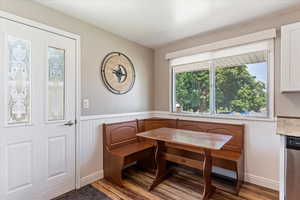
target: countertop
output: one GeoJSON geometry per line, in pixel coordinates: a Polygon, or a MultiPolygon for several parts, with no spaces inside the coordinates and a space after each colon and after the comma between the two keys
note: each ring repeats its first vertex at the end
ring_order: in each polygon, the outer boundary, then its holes
{"type": "Polygon", "coordinates": [[[289,136],[293,136],[300,137],[300,117],[282,117],[278,116],[277,119],[277,134],[289,136]]]}

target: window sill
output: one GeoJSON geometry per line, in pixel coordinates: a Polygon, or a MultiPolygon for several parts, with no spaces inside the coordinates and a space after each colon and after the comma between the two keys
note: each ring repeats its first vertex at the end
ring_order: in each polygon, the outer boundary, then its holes
{"type": "Polygon", "coordinates": [[[189,113],[179,112],[170,112],[171,115],[178,116],[190,117],[201,118],[219,119],[230,120],[250,121],[259,121],[272,122],[276,122],[276,118],[274,117],[266,118],[268,117],[254,117],[236,116],[228,116],[222,115],[200,114],[189,113]]]}

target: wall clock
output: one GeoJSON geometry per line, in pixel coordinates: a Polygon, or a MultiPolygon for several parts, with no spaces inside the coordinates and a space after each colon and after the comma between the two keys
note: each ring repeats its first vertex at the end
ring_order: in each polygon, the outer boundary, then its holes
{"type": "Polygon", "coordinates": [[[102,62],[101,67],[101,73],[102,79],[105,85],[112,93],[119,94],[124,94],[130,91],[134,84],[135,80],[135,72],[134,67],[130,59],[125,55],[119,52],[112,52],[105,56],[105,57],[102,62]]]}

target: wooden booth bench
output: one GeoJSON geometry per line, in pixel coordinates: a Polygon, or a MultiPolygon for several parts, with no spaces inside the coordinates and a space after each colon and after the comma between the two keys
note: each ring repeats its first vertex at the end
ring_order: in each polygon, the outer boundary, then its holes
{"type": "Polygon", "coordinates": [[[122,170],[124,166],[133,162],[138,161],[138,165],[143,167],[151,165],[154,169],[154,144],[147,141],[139,141],[136,135],[138,132],[138,124],[137,120],[133,121],[124,122],[108,124],[103,124],[103,139],[104,143],[103,147],[104,161],[104,177],[110,181],[122,187],[122,170]]]}
{"type": "MultiPolygon", "coordinates": [[[[155,143],[149,140],[137,140],[136,133],[164,127],[182,129],[195,131],[206,132],[213,134],[224,134],[231,135],[232,139],[224,146],[222,150],[216,151],[212,151],[212,162],[214,166],[235,172],[234,184],[228,187],[224,185],[214,185],[219,189],[232,193],[237,194],[244,180],[244,125],[221,123],[182,120],[176,119],[154,118],[148,119],[104,125],[103,128],[104,138],[104,176],[109,180],[120,185],[121,185],[121,175],[122,167],[126,164],[141,159],[138,163],[139,165],[144,167],[150,164],[153,168],[153,151],[155,143]],[[127,145],[132,146],[129,151],[127,145]],[[127,162],[121,162],[120,160],[123,160],[127,162]],[[118,178],[114,177],[116,173],[118,178]],[[138,156],[131,156],[133,155],[140,155],[138,156]]],[[[198,169],[202,169],[199,163],[203,163],[203,151],[200,149],[189,151],[189,149],[177,148],[171,144],[166,143],[166,151],[169,155],[167,160],[194,168],[198,169]]]]}

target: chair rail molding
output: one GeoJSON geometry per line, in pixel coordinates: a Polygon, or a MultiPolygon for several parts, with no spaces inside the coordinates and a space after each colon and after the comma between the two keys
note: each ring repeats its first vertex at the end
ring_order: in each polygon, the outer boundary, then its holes
{"type": "Polygon", "coordinates": [[[80,117],[80,121],[85,121],[99,119],[107,119],[111,118],[126,117],[132,116],[145,115],[157,113],[157,111],[146,111],[142,112],[137,112],[125,113],[111,114],[95,115],[90,115],[82,116],[80,117]]]}

